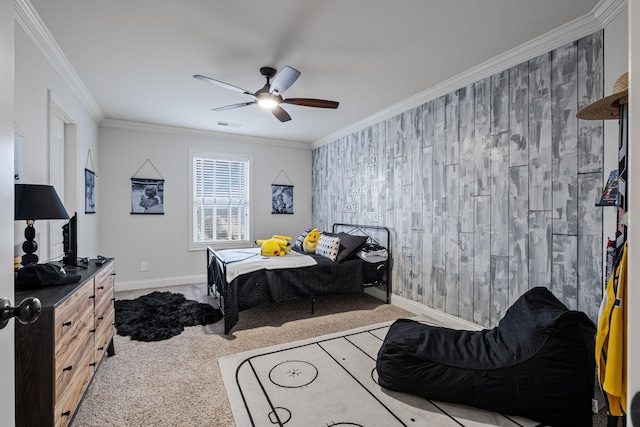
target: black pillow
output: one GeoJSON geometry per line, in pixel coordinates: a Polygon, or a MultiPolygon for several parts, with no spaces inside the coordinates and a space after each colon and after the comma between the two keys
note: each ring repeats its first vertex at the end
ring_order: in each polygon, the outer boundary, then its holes
{"type": "Polygon", "coordinates": [[[367,236],[354,235],[343,232],[335,234],[340,238],[340,249],[336,259],[337,262],[340,262],[356,254],[362,247],[366,242],[368,238],[367,236]]]}
{"type": "Polygon", "coordinates": [[[311,228],[307,228],[300,234],[292,246],[295,250],[299,251],[303,251],[303,244],[304,240],[309,232],[313,230],[311,228]]]}

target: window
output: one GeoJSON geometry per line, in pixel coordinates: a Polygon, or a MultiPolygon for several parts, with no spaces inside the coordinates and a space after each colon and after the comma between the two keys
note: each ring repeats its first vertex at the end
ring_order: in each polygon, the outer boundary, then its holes
{"type": "Polygon", "coordinates": [[[233,156],[191,151],[190,155],[192,176],[191,195],[191,230],[190,249],[194,250],[203,248],[207,246],[229,247],[238,246],[246,246],[250,239],[250,203],[249,182],[250,160],[249,156],[233,156]]]}

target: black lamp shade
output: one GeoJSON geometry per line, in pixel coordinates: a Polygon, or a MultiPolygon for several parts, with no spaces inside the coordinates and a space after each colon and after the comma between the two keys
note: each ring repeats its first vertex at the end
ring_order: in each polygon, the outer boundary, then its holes
{"type": "Polygon", "coordinates": [[[47,185],[25,184],[15,184],[15,220],[65,219],[69,219],[69,216],[63,204],[57,194],[53,186],[47,185]]]}

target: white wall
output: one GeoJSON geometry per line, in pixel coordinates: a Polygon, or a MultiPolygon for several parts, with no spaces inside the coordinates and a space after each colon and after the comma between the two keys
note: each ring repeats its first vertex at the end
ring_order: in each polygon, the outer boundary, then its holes
{"type": "MultiPolygon", "coordinates": [[[[98,125],[79,100],[30,39],[20,25],[15,25],[15,122],[23,135],[23,183],[32,184],[49,184],[49,96],[77,126],[77,133],[78,146],[75,171],[77,175],[77,194],[78,206],[65,206],[71,215],[77,209],[79,217],[79,248],[84,257],[97,255],[98,242],[97,227],[99,216],[84,214],[84,172],[88,151],[91,150],[94,164],[97,160],[98,125]]],[[[36,239],[39,247],[38,253],[41,262],[61,254],[48,254],[49,221],[36,221],[35,227],[38,234],[36,239]]],[[[25,221],[16,221],[15,226],[15,255],[21,255],[21,245],[24,240],[25,221]]]]}
{"type": "MultiPolygon", "coordinates": [[[[294,238],[311,223],[311,151],[308,145],[237,137],[217,133],[126,122],[108,122],[100,128],[99,164],[97,174],[97,210],[100,215],[99,249],[102,255],[117,258],[116,290],[164,286],[179,284],[206,282],[206,251],[188,251],[189,227],[189,148],[207,149],[214,152],[250,154],[254,158],[251,172],[253,240],[270,237],[275,234],[288,235],[294,238]],[[164,180],[164,215],[131,215],[131,178],[148,158],[164,180]],[[294,184],[294,215],[271,215],[271,185],[282,169],[294,184]],[[148,272],[140,272],[140,264],[147,261],[148,272]]],[[[288,183],[283,173],[276,184],[288,183]]],[[[135,176],[141,178],[159,178],[155,173],[151,176],[135,176]]],[[[154,172],[147,164],[143,171],[154,172]]]]}
{"type": "MultiPolygon", "coordinates": [[[[640,2],[636,0],[629,0],[629,7],[606,26],[605,31],[605,95],[610,94],[616,79],[626,71],[631,71],[632,86],[630,100],[631,104],[629,122],[629,164],[640,163],[637,146],[640,139],[640,109],[632,106],[640,105],[640,88],[637,77],[633,80],[633,75],[640,76],[640,27],[629,24],[640,22],[640,2]]],[[[640,392],[640,371],[634,362],[640,357],[640,339],[633,326],[628,326],[628,360],[627,407],[629,413],[631,400],[636,392],[640,392]]],[[[633,196],[639,192],[632,190],[629,200],[630,225],[628,230],[629,248],[629,260],[637,260],[640,249],[637,243],[640,239],[640,226],[637,226],[634,213],[640,212],[640,198],[633,196]]],[[[617,120],[605,121],[605,170],[617,169],[617,150],[619,125],[617,120]]],[[[640,313],[637,308],[640,304],[640,291],[632,278],[627,285],[628,314],[627,325],[640,325],[640,313]]],[[[605,207],[605,236],[614,237],[616,214],[605,207]]],[[[637,167],[629,167],[629,189],[640,189],[640,174],[637,167]]],[[[636,262],[629,262],[627,277],[631,278],[640,276],[640,265],[636,262]]],[[[628,418],[628,425],[639,427],[628,418]]]]}
{"type": "MultiPolygon", "coordinates": [[[[616,80],[628,69],[628,14],[626,8],[605,27],[604,46],[605,65],[604,72],[604,90],[605,96],[610,95],[616,80]]],[[[618,152],[619,126],[617,120],[605,120],[604,125],[604,163],[603,170],[606,178],[611,170],[618,169],[618,152]]],[[[603,207],[603,253],[606,257],[606,250],[607,238],[615,239],[617,212],[615,208],[603,207]]],[[[602,266],[606,269],[606,258],[602,266]]]]}
{"type": "MultiPolygon", "coordinates": [[[[640,17],[638,4],[632,0],[629,4],[629,8],[622,12],[605,27],[605,75],[605,95],[611,94],[615,82],[620,75],[627,71],[633,71],[632,50],[636,63],[635,70],[640,70],[640,42],[640,32],[636,26],[628,25],[632,22],[639,22],[640,17]],[[635,38],[635,47],[632,42],[635,38]]],[[[627,386],[628,394],[628,412],[634,393],[640,391],[640,371],[633,362],[640,357],[640,342],[633,327],[628,327],[628,382],[627,386]]],[[[606,120],[605,125],[605,172],[614,169],[618,168],[617,154],[619,135],[619,124],[617,120],[606,120]]],[[[638,246],[633,244],[640,239],[640,232],[639,227],[633,227],[633,212],[638,212],[640,205],[638,198],[632,196],[638,192],[632,191],[629,201],[630,225],[628,232],[629,246],[629,260],[637,259],[638,246]]],[[[627,286],[628,314],[627,325],[636,325],[640,323],[640,316],[636,308],[640,303],[640,294],[631,279],[627,286]]],[[[640,139],[638,126],[633,127],[633,123],[640,123],[640,111],[631,107],[629,121],[630,130],[629,143],[629,163],[634,164],[639,162],[634,160],[634,142],[640,139]]],[[[614,238],[616,223],[616,209],[604,208],[604,241],[606,245],[606,237],[614,238]]],[[[640,188],[640,181],[637,167],[629,167],[629,188],[640,188]]],[[[628,278],[638,277],[639,272],[637,263],[629,262],[628,278]]],[[[630,417],[627,424],[633,427],[630,417]]],[[[640,102],[636,96],[636,106],[640,102]]]]}

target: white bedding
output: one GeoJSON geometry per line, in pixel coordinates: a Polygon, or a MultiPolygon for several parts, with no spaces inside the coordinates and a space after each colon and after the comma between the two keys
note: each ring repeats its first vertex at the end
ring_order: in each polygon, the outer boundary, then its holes
{"type": "Polygon", "coordinates": [[[255,248],[237,249],[231,249],[216,251],[216,254],[227,263],[227,268],[226,273],[228,284],[237,277],[243,274],[264,269],[272,270],[272,269],[295,268],[318,265],[316,261],[313,257],[293,251],[289,251],[286,256],[268,257],[260,256],[260,247],[255,248]]]}

